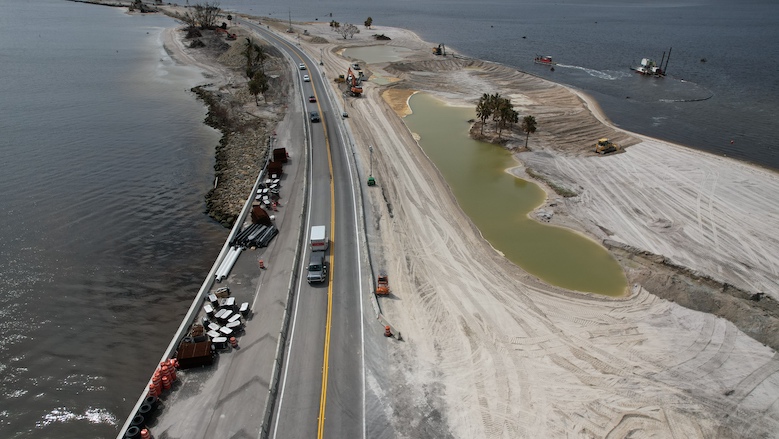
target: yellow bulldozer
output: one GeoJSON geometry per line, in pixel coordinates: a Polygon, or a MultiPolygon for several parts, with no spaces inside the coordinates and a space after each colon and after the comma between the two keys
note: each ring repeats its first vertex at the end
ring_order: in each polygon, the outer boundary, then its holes
{"type": "Polygon", "coordinates": [[[607,138],[600,138],[595,145],[595,152],[599,154],[608,154],[620,150],[620,146],[612,142],[607,138]]]}

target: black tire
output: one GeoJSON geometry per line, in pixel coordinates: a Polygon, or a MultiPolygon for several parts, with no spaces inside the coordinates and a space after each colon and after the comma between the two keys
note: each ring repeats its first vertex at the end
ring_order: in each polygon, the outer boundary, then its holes
{"type": "Polygon", "coordinates": [[[158,401],[157,397],[149,395],[145,398],[144,403],[150,405],[154,410],[157,406],[158,401]]]}
{"type": "Polygon", "coordinates": [[[145,403],[143,403],[140,407],[138,411],[138,414],[144,417],[147,423],[152,421],[153,416],[154,418],[154,414],[153,412],[154,410],[152,405],[145,403]]]}
{"type": "Polygon", "coordinates": [[[136,426],[130,426],[126,431],[125,435],[125,439],[139,439],[140,435],[140,428],[136,426]]]}
{"type": "Polygon", "coordinates": [[[131,422],[131,426],[135,426],[140,428],[145,425],[145,416],[139,413],[134,416],[131,422]]]}

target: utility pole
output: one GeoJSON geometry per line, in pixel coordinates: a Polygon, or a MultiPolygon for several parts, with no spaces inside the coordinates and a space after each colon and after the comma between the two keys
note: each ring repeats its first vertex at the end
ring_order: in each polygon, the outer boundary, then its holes
{"type": "Polygon", "coordinates": [[[289,24],[288,33],[293,33],[293,31],[291,21],[291,9],[288,10],[289,16],[289,24]]]}
{"type": "Polygon", "coordinates": [[[323,48],[320,48],[320,66],[323,65],[323,48]]]}

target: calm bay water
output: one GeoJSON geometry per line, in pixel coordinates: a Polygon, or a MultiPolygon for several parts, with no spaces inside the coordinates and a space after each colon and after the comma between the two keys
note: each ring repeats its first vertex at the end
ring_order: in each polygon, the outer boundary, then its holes
{"type": "Polygon", "coordinates": [[[130,411],[219,250],[227,231],[204,215],[204,196],[213,179],[213,150],[219,134],[201,124],[206,110],[187,89],[205,80],[199,72],[175,64],[161,48],[160,33],[175,22],[161,15],[127,15],[123,10],[55,0],[28,2],[2,0],[0,19],[0,152],[3,161],[0,176],[0,323],[0,438],[112,438],[130,411]]]}
{"type": "Polygon", "coordinates": [[[336,21],[357,24],[361,32],[381,33],[381,26],[403,27],[414,31],[427,41],[441,43],[463,55],[497,62],[581,89],[596,98],[611,120],[622,128],[714,153],[731,157],[779,170],[779,125],[772,120],[779,110],[779,3],[774,0],[684,0],[671,2],[608,0],[569,0],[562,2],[522,0],[406,0],[384,1],[346,0],[226,0],[221,2],[221,8],[257,15],[296,21],[336,21]],[[667,79],[646,78],[629,71],[644,57],[659,59],[672,47],[667,79]],[[560,65],[553,72],[532,62],[536,54],[551,55],[560,65]],[[373,20],[375,30],[367,30],[361,25],[369,15],[373,20]]]}
{"type": "MultiPolygon", "coordinates": [[[[3,166],[0,175],[0,327],[0,438],[93,438],[114,436],[139,394],[218,251],[227,232],[203,215],[203,196],[212,183],[213,150],[219,135],[201,124],[206,109],[186,90],[204,81],[199,72],[176,65],[161,49],[159,34],[174,21],[158,15],[126,15],[123,10],[56,0],[0,0],[0,151],[3,166]]],[[[779,169],[778,129],[770,117],[779,112],[779,4],[773,0],[737,2],[721,0],[673,3],[572,0],[562,3],[498,0],[484,2],[456,0],[411,1],[228,0],[220,3],[224,9],[298,21],[331,20],[360,24],[370,15],[376,24],[410,28],[428,41],[442,42],[464,55],[498,62],[580,88],[596,97],[612,120],[621,127],[779,169]],[[627,68],[645,56],[657,58],[673,45],[669,79],[657,80],[635,76],[627,68]],[[536,53],[554,56],[562,65],[553,72],[531,64],[536,53]]]]}

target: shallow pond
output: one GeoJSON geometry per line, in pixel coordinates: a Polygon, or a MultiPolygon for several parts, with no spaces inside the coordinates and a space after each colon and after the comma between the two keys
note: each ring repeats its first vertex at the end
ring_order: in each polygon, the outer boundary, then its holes
{"type": "Polygon", "coordinates": [[[412,50],[403,47],[399,47],[384,45],[375,45],[373,46],[369,46],[350,48],[346,49],[343,53],[343,56],[359,60],[369,64],[373,63],[392,62],[403,60],[412,50]]]}
{"type": "Polygon", "coordinates": [[[403,118],[410,130],[418,135],[420,145],[446,179],[460,205],[490,243],[510,260],[547,283],[569,289],[613,296],[623,295],[627,287],[626,277],[615,259],[598,243],[572,230],[541,223],[529,218],[528,213],[545,201],[545,192],[537,185],[510,175],[505,170],[518,165],[509,152],[501,147],[470,139],[468,119],[475,119],[475,109],[449,106],[427,94],[419,93],[410,98],[409,103],[413,113],[403,118]]]}

